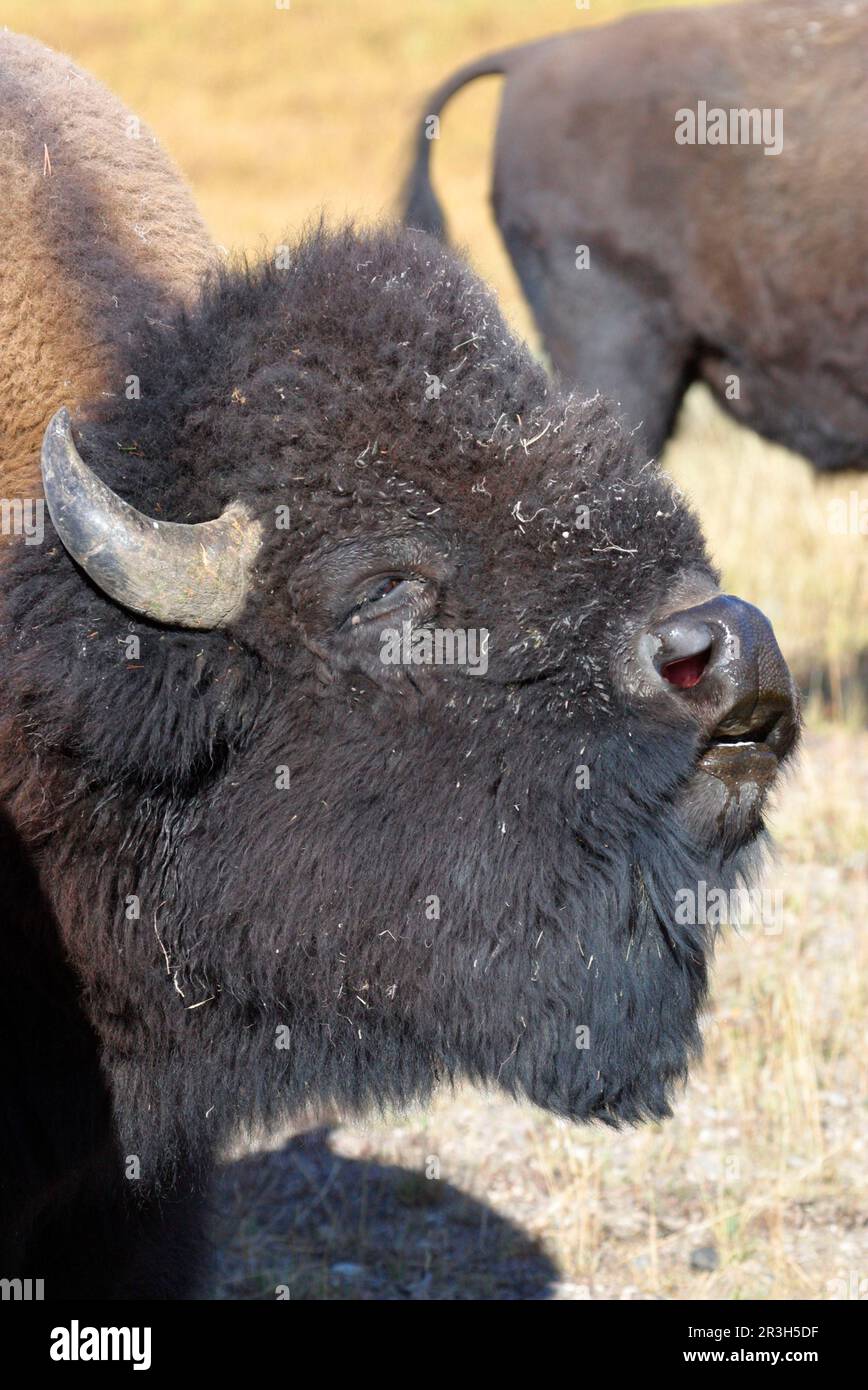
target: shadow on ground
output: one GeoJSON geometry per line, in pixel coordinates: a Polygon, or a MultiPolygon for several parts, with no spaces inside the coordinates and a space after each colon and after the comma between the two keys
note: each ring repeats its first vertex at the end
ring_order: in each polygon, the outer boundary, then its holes
{"type": "Polygon", "coordinates": [[[539,1300],[548,1298],[558,1273],[538,1243],[513,1224],[448,1183],[415,1170],[338,1156],[329,1145],[329,1126],[299,1134],[279,1150],[254,1154],[227,1165],[219,1175],[216,1199],[217,1284],[214,1296],[219,1299],[275,1299],[279,1285],[287,1287],[292,1299],[345,1300],[539,1300]]]}

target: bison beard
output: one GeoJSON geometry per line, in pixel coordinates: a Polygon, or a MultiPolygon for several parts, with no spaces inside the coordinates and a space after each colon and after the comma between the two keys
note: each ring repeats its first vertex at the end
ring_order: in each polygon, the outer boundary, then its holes
{"type": "Polygon", "coordinates": [[[196,310],[144,328],[119,358],[118,379],[134,370],[144,384],[141,400],[100,399],[76,421],[76,444],[93,471],[147,515],[190,523],[213,518],[238,499],[264,531],[248,602],[229,627],[191,632],[130,615],[89,582],[59,543],[13,549],[3,569],[0,791],[10,819],[2,859],[5,912],[2,1010],[9,1121],[20,1140],[4,1182],[2,1272],[48,1278],[47,1294],[184,1296],[196,1288],[200,1193],[216,1150],[239,1128],[333,1102],[347,1110],[424,1099],[436,1083],[469,1076],[577,1120],[633,1121],[667,1114],[669,1093],[699,1048],[697,1013],[705,996],[709,929],[675,924],[676,893],[700,881],[729,889],[749,870],[762,834],[759,809],[712,806],[697,769],[702,729],[674,692],[646,692],[632,667],[635,636],[658,616],[715,592],[696,520],[662,474],[638,460],[602,405],[557,395],[470,272],[423,234],[315,231],[293,249],[290,269],[234,267],[214,274],[196,310]],[[366,597],[371,577],[409,575],[415,621],[491,631],[488,672],[382,665],[376,633],[403,615],[401,596],[366,597]],[[443,383],[438,399],[425,394],[431,373],[443,383]]]}

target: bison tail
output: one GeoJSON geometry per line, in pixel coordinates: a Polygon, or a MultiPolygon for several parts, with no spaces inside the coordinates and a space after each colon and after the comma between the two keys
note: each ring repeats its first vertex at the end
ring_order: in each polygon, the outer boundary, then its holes
{"type": "Polygon", "coordinates": [[[467,65],[459,70],[434,92],[421,119],[416,138],[415,159],[404,189],[402,199],[402,222],[409,227],[424,230],[444,240],[446,229],[442,210],[432,186],[430,175],[430,151],[437,118],[447,102],[461,87],[482,76],[507,74],[510,59],[517,50],[513,49],[490,55],[467,65]]]}

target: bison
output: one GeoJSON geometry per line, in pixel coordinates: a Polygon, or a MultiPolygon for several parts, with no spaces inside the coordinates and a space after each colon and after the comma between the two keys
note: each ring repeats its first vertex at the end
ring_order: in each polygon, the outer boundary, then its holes
{"type": "Polygon", "coordinates": [[[424,1100],[436,1085],[470,1077],[573,1119],[615,1124],[662,1116],[698,1045],[714,919],[677,909],[679,893],[736,890],[761,854],[765,796],[797,741],[797,697],[767,619],[720,588],[688,505],[596,400],[560,394],[505,325],[489,293],[459,260],[422,232],[313,228],[256,265],[219,259],[178,176],[145,130],[92,80],[36,43],[2,36],[4,328],[13,393],[4,393],[4,497],[38,504],[39,459],[50,520],[8,536],[0,558],[0,1021],[4,1142],[0,1178],[0,1269],[5,1277],[44,1278],[47,1297],[190,1297],[207,1272],[204,1207],[213,1160],[236,1130],[331,1105],[349,1111],[424,1100]],[[485,632],[485,662],[431,661],[416,636],[485,632]],[[384,661],[385,638],[409,635],[410,659],[384,661]]]}
{"type": "Polygon", "coordinates": [[[655,456],[668,441],[687,387],[699,379],[739,422],[805,456],[819,471],[868,467],[868,399],[864,382],[868,351],[868,204],[863,193],[868,144],[864,99],[868,6],[831,0],[766,0],[735,7],[634,15],[612,25],[560,36],[485,57],[456,72],[427,102],[403,215],[408,224],[442,235],[443,218],[429,179],[431,119],[464,84],[489,73],[506,75],[494,157],[493,204],[495,217],[556,372],[569,384],[605,393],[655,456]]]}

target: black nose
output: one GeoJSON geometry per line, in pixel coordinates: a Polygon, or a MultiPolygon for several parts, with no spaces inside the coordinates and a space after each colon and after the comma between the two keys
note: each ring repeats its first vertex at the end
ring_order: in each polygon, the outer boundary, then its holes
{"type": "Polygon", "coordinates": [[[722,594],[698,606],[673,613],[649,630],[640,644],[658,689],[666,689],[692,707],[709,739],[716,741],[743,741],[766,742],[780,755],[788,751],[795,739],[798,722],[797,698],[792,677],[778,646],[771,624],[760,610],[738,598],[722,594]]]}

